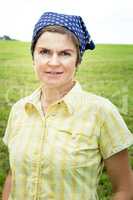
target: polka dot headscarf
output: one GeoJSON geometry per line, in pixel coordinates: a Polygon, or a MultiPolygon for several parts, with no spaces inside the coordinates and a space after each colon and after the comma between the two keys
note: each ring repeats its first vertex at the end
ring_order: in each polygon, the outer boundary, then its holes
{"type": "Polygon", "coordinates": [[[35,40],[37,33],[47,26],[56,25],[62,26],[66,28],[70,31],[73,32],[78,39],[80,44],[80,52],[82,56],[84,52],[84,51],[88,49],[92,50],[95,48],[95,44],[94,43],[91,39],[90,35],[81,17],[80,16],[72,15],[61,14],[53,12],[45,12],[40,18],[36,24],[35,25],[33,32],[32,42],[35,40]]]}

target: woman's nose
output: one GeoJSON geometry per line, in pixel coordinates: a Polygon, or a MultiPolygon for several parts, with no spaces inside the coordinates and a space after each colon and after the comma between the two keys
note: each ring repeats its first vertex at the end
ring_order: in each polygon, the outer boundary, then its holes
{"type": "Polygon", "coordinates": [[[52,66],[56,66],[60,65],[60,60],[58,55],[57,54],[53,54],[52,56],[51,54],[51,58],[50,56],[48,64],[52,66]]]}

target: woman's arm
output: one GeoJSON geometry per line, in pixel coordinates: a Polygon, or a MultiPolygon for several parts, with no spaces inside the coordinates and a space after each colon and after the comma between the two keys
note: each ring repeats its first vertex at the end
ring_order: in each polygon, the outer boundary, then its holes
{"type": "Polygon", "coordinates": [[[112,156],[104,161],[106,169],[112,183],[112,186],[114,194],[112,199],[115,200],[133,200],[133,173],[129,165],[128,160],[128,154],[127,150],[124,150],[112,156]]]}
{"type": "Polygon", "coordinates": [[[11,182],[12,176],[10,171],[8,175],[6,178],[6,179],[3,190],[2,196],[2,200],[8,200],[10,191],[11,191],[11,182]]]}

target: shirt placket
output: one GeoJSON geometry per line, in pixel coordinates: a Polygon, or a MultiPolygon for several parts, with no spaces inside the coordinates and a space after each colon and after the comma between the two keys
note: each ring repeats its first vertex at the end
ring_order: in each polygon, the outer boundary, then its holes
{"type": "Polygon", "coordinates": [[[35,188],[35,193],[34,200],[39,200],[39,191],[40,175],[41,165],[42,155],[44,143],[44,141],[46,141],[47,134],[47,130],[46,123],[48,115],[46,113],[44,117],[40,117],[42,118],[42,132],[40,140],[40,144],[38,150],[39,148],[38,152],[38,156],[36,162],[36,178],[35,185],[34,190],[35,188]]]}
{"type": "Polygon", "coordinates": [[[32,197],[31,199],[35,200],[39,200],[40,198],[40,193],[39,195],[40,191],[39,191],[40,189],[40,178],[42,178],[40,174],[41,174],[42,155],[43,153],[44,143],[46,142],[47,138],[48,131],[47,128],[47,121],[50,116],[55,116],[56,112],[55,114],[55,109],[50,108],[49,111],[46,112],[45,115],[43,113],[41,109],[40,111],[40,108],[34,104],[34,108],[35,107],[37,111],[40,116],[40,118],[42,122],[42,128],[40,138],[40,142],[37,149],[35,159],[34,167],[33,171],[34,171],[32,178],[33,178],[32,181],[33,179],[32,186],[32,197]]]}

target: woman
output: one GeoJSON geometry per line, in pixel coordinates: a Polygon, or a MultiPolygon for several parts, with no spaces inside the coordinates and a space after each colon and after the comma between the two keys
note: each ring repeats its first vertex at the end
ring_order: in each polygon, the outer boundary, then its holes
{"type": "Polygon", "coordinates": [[[61,14],[57,13],[48,12],[43,14],[36,24],[34,29],[31,50],[33,58],[34,69],[42,85],[31,95],[20,100],[12,107],[5,135],[3,140],[9,149],[11,171],[6,181],[3,194],[3,199],[18,200],[67,200],[79,200],[83,198],[86,200],[94,200],[98,199],[97,192],[97,184],[104,164],[112,183],[114,193],[113,200],[129,200],[133,199],[133,194],[132,190],[133,184],[133,178],[131,169],[128,163],[128,156],[127,149],[133,142],[133,138],[119,113],[114,105],[106,99],[84,91],[75,79],[76,70],[81,61],[83,53],[87,49],[94,49],[95,46],[92,40],[81,17],[77,16],[61,14]]]}

